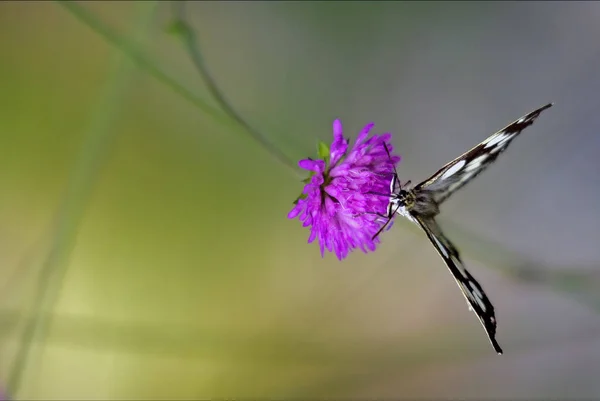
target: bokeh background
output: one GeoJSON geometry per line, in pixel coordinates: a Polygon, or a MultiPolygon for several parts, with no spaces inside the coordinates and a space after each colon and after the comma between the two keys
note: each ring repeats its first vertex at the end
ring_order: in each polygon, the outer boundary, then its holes
{"type": "Polygon", "coordinates": [[[600,397],[600,160],[600,23],[599,2],[443,2],[191,2],[184,7],[165,2],[81,2],[1,2],[0,16],[0,383],[13,399],[341,398],[471,398],[475,399],[594,398],[600,397]],[[306,245],[309,231],[285,217],[302,187],[303,174],[275,157],[279,151],[292,162],[316,153],[316,140],[330,140],[332,119],[341,118],[350,137],[374,120],[377,132],[392,132],[394,145],[403,158],[399,166],[400,179],[417,182],[513,120],[548,102],[556,102],[488,171],[445,204],[440,222],[496,306],[503,357],[495,354],[448,272],[423,234],[398,219],[375,254],[354,253],[341,263],[330,253],[321,258],[316,244],[306,245]],[[274,147],[266,150],[215,99],[192,58],[199,56],[229,105],[274,147]],[[185,46],[195,37],[195,53],[185,46]]]}

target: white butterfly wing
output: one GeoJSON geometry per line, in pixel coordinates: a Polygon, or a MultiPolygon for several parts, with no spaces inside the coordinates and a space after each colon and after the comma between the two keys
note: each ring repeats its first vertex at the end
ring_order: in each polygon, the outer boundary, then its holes
{"type": "Polygon", "coordinates": [[[520,118],[501,130],[491,136],[481,143],[445,165],[432,176],[418,185],[414,189],[415,192],[426,191],[432,194],[433,198],[438,204],[446,200],[449,196],[469,182],[484,170],[497,159],[498,155],[507,149],[512,140],[520,134],[522,130],[530,126],[541,113],[554,104],[550,103],[520,118]]]}
{"type": "Polygon", "coordinates": [[[474,311],[485,330],[492,345],[498,354],[503,354],[502,349],[496,340],[496,329],[497,325],[494,308],[483,289],[473,276],[467,271],[456,248],[445,236],[434,219],[417,216],[412,216],[415,223],[423,229],[449,269],[470,307],[470,309],[474,311]]]}

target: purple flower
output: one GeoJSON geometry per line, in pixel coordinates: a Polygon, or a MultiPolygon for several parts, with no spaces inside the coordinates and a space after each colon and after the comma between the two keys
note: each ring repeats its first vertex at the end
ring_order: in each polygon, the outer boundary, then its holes
{"type": "Polygon", "coordinates": [[[325,249],[335,253],[339,260],[344,259],[354,248],[360,248],[363,252],[374,251],[379,242],[379,238],[372,239],[382,225],[381,219],[375,213],[385,215],[389,199],[371,193],[389,193],[389,187],[395,166],[400,160],[400,156],[393,155],[393,147],[390,142],[391,134],[368,136],[374,124],[370,123],[361,131],[352,149],[348,151],[348,140],[344,138],[341,121],[335,120],[333,124],[333,142],[330,150],[325,143],[319,143],[319,155],[323,160],[304,159],[299,161],[299,167],[312,172],[305,182],[303,193],[295,202],[295,206],[287,216],[292,219],[298,216],[304,227],[311,226],[311,233],[308,240],[309,244],[318,238],[323,257],[325,249]],[[391,161],[386,151],[384,142],[391,153],[391,161]]]}

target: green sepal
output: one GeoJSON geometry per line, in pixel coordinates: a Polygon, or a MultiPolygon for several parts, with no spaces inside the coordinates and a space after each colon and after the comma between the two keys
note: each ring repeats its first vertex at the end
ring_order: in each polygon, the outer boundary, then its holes
{"type": "Polygon", "coordinates": [[[308,184],[311,180],[311,178],[316,174],[314,173],[316,172],[312,171],[310,172],[308,177],[300,181],[306,184],[308,184]]]}
{"type": "MultiPolygon", "coordinates": [[[[328,163],[330,156],[330,148],[325,142],[319,141],[317,144],[317,151],[319,158],[328,163]]],[[[314,171],[310,171],[309,176],[301,181],[305,184],[311,183],[310,182],[315,173],[314,171]]],[[[297,204],[300,199],[306,199],[307,195],[303,193],[292,203],[297,204]]],[[[311,160],[313,159],[308,158],[311,160]]]]}
{"type": "Polygon", "coordinates": [[[306,199],[307,195],[303,193],[292,203],[295,205],[297,204],[300,199],[306,199]]]}
{"type": "Polygon", "coordinates": [[[317,151],[319,158],[325,160],[326,162],[329,158],[330,154],[330,149],[329,147],[325,142],[319,141],[317,145],[317,151]]]}

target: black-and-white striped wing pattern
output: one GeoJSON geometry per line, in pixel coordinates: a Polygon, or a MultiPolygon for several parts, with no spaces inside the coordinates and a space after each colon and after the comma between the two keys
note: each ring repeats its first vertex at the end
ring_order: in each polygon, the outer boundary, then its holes
{"type": "Polygon", "coordinates": [[[551,107],[552,102],[520,118],[501,130],[491,136],[481,143],[445,165],[432,176],[418,185],[414,189],[415,192],[426,191],[432,194],[434,199],[438,204],[446,200],[449,196],[469,182],[494,162],[497,158],[524,129],[533,123],[538,116],[545,110],[551,107]]]}
{"type": "Polygon", "coordinates": [[[465,268],[458,251],[442,232],[435,220],[431,218],[415,217],[416,222],[423,229],[441,257],[449,269],[467,302],[476,315],[485,330],[492,345],[498,354],[502,354],[503,351],[496,339],[496,320],[494,308],[481,286],[473,276],[465,268]]]}
{"type": "Polygon", "coordinates": [[[439,212],[439,205],[452,194],[469,182],[494,162],[497,158],[522,131],[533,123],[542,112],[553,105],[550,103],[518,119],[462,155],[448,163],[428,179],[411,189],[397,188],[394,183],[399,182],[396,173],[392,183],[388,219],[396,212],[421,227],[449,269],[471,309],[476,314],[496,352],[502,355],[502,350],[495,337],[497,324],[494,308],[481,286],[466,269],[455,246],[446,238],[434,218],[439,212]]]}

